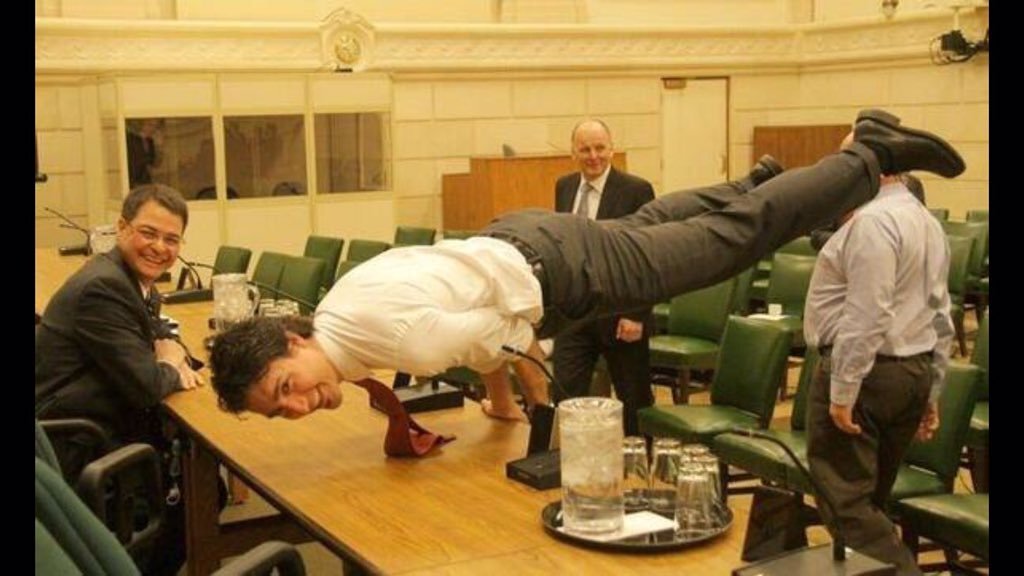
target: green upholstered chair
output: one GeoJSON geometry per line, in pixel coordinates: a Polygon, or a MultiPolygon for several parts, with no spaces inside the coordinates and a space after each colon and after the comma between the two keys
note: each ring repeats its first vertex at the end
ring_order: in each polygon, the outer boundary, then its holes
{"type": "Polygon", "coordinates": [[[403,226],[397,226],[394,238],[394,247],[417,245],[433,245],[436,232],[434,228],[403,226]]]}
{"type": "Polygon", "coordinates": [[[980,387],[981,371],[977,366],[952,364],[948,367],[945,387],[939,403],[940,426],[933,439],[926,442],[913,441],[905,456],[892,491],[889,502],[917,496],[952,492],[962,453],[971,421],[971,417],[980,387]]]}
{"type": "Polygon", "coordinates": [[[989,222],[989,209],[973,209],[966,212],[966,221],[971,222],[989,222]]]}
{"type": "Polygon", "coordinates": [[[224,273],[240,273],[247,274],[252,253],[249,249],[241,247],[223,245],[218,248],[213,266],[214,269],[213,274],[224,273]]]}
{"type": "MultiPolygon", "coordinates": [[[[715,437],[712,448],[721,460],[730,465],[738,467],[763,480],[779,484],[785,484],[788,478],[793,474],[791,460],[782,448],[768,441],[752,437],[729,434],[724,434],[715,437]]],[[[806,421],[807,397],[820,357],[816,347],[808,347],[800,373],[790,421],[790,429],[769,429],[764,432],[783,442],[802,458],[802,462],[806,466],[806,448],[807,444],[806,421]]]]}
{"type": "Polygon", "coordinates": [[[941,222],[948,221],[949,215],[949,210],[946,208],[928,208],[929,212],[938,220],[941,222]]]}
{"type": "MultiPolygon", "coordinates": [[[[923,536],[947,550],[946,558],[952,561],[944,565],[921,567],[929,573],[937,569],[950,570],[960,563],[956,559],[959,552],[965,552],[985,561],[989,561],[989,494],[956,493],[916,497],[899,501],[895,506],[899,516],[903,540],[916,556],[919,549],[918,539],[923,536]]],[[[953,574],[961,572],[954,569],[953,574]]]]}
{"type": "Polygon", "coordinates": [[[988,241],[989,225],[988,221],[964,222],[953,222],[947,221],[942,223],[947,235],[954,236],[967,236],[975,239],[968,264],[965,301],[981,304],[975,307],[976,316],[979,323],[983,314],[983,309],[987,302],[987,286],[981,287],[981,279],[987,275],[986,268],[986,260],[988,241]]]}
{"type": "Polygon", "coordinates": [[[311,314],[315,305],[318,301],[323,274],[326,265],[323,259],[317,258],[294,256],[289,256],[285,261],[281,276],[277,286],[279,291],[277,298],[294,298],[299,304],[301,315],[311,314]]]}
{"type": "Polygon", "coordinates": [[[970,237],[958,236],[946,236],[950,249],[950,260],[948,276],[948,289],[952,306],[950,311],[961,356],[966,356],[966,336],[964,322],[964,304],[967,287],[967,273],[971,251],[976,240],[970,237]]]}
{"type": "Polygon", "coordinates": [[[35,511],[37,520],[82,574],[117,574],[134,575],[140,573],[134,562],[114,536],[78,498],[56,471],[37,457],[35,463],[35,511]]]}
{"type": "MultiPolygon", "coordinates": [[[[139,569],[115,537],[85,505],[50,465],[36,457],[35,464],[36,561],[36,574],[48,576],[80,573],[88,575],[132,576],[140,574],[139,569]]],[[[214,574],[220,576],[269,573],[276,567],[282,576],[300,576],[306,573],[301,557],[293,546],[279,542],[269,542],[254,548],[214,574]]]]}
{"type": "Polygon", "coordinates": [[[714,368],[719,354],[719,342],[730,312],[736,279],[732,278],[715,285],[674,297],[671,301],[666,334],[651,336],[649,343],[651,369],[666,369],[676,373],[676,378],[655,378],[653,383],[670,385],[675,404],[686,403],[691,370],[706,370],[714,368]]]}
{"type": "Polygon", "coordinates": [[[765,429],[771,420],[775,404],[775,391],[786,365],[792,333],[773,323],[730,315],[722,337],[721,347],[710,391],[711,405],[656,405],[638,410],[640,432],[651,436],[679,438],[685,442],[700,442],[710,446],[713,437],[729,428],[742,427],[765,429]]]}
{"type": "Polygon", "coordinates": [[[765,298],[767,305],[780,304],[785,317],[777,321],[793,332],[793,347],[804,348],[803,331],[803,311],[808,290],[817,257],[811,255],[777,252],[774,257],[769,283],[765,298]]]}
{"type": "Polygon", "coordinates": [[[816,252],[811,244],[809,235],[799,237],[778,248],[774,253],[767,255],[756,264],[749,290],[749,301],[766,302],[767,293],[770,283],[770,277],[774,262],[774,255],[780,253],[807,256],[816,256],[816,252]]]}
{"type": "Polygon", "coordinates": [[[749,312],[750,291],[755,271],[753,266],[741,272],[735,277],[736,281],[736,285],[734,289],[732,301],[730,308],[731,313],[743,316],[749,312]]]}
{"type": "Polygon", "coordinates": [[[164,500],[158,454],[152,446],[139,443],[127,444],[114,449],[103,429],[92,420],[80,419],[36,420],[36,457],[60,476],[63,484],[74,489],[78,496],[96,518],[122,545],[132,558],[142,562],[146,559],[163,526],[164,500]],[[97,447],[94,456],[82,469],[72,470],[62,466],[51,442],[51,432],[57,441],[74,437],[79,441],[83,435],[89,438],[90,446],[95,442],[104,441],[102,448],[97,447]],[[91,437],[100,434],[100,441],[91,437]]]}
{"type": "Polygon", "coordinates": [[[333,284],[345,241],[341,238],[315,235],[309,235],[304,248],[303,256],[323,259],[325,264],[320,285],[322,292],[326,292],[333,284]]]}
{"type": "Polygon", "coordinates": [[[989,492],[989,372],[988,368],[989,358],[989,311],[986,311],[978,330],[970,360],[971,364],[977,366],[983,371],[979,385],[978,400],[974,406],[966,442],[967,448],[967,463],[970,469],[973,487],[976,492],[989,492]]]}
{"type": "Polygon", "coordinates": [[[264,251],[257,261],[256,266],[253,272],[252,279],[259,289],[262,298],[268,298],[273,299],[277,298],[276,292],[286,262],[291,256],[282,253],[270,251],[264,251]]]}
{"type": "Polygon", "coordinates": [[[443,239],[467,239],[476,235],[479,232],[475,230],[465,230],[451,229],[447,229],[443,231],[443,239]]]}
{"type": "Polygon", "coordinates": [[[391,245],[385,242],[379,241],[360,239],[354,239],[350,241],[348,250],[345,260],[339,263],[336,280],[361,263],[391,248],[391,245]]]}

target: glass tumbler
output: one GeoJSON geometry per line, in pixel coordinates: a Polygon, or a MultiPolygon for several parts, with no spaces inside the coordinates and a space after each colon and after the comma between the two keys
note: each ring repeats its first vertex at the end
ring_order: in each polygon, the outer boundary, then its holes
{"type": "Polygon", "coordinates": [[[625,509],[633,511],[643,509],[647,506],[647,498],[646,494],[649,483],[649,465],[646,440],[639,436],[630,436],[623,439],[623,496],[625,509]]]}
{"type": "Polygon", "coordinates": [[[712,518],[713,500],[714,496],[711,486],[712,479],[702,464],[691,462],[682,465],[678,476],[675,512],[675,517],[678,527],[678,537],[683,540],[694,540],[708,535],[713,531],[712,518]]]}
{"type": "Polygon", "coordinates": [[[563,527],[568,532],[587,534],[604,534],[622,529],[624,515],[622,482],[623,478],[623,457],[622,402],[612,398],[594,397],[581,397],[564,400],[557,407],[559,421],[563,527]]]}
{"type": "Polygon", "coordinates": [[[674,513],[677,488],[677,476],[682,454],[680,441],[672,438],[659,438],[654,441],[652,453],[652,466],[651,479],[649,484],[648,499],[649,507],[653,511],[669,517],[674,513]]]}

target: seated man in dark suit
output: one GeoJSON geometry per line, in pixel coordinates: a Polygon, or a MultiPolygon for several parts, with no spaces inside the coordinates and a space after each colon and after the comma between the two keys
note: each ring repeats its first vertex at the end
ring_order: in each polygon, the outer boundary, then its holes
{"type": "MultiPolygon", "coordinates": [[[[117,226],[117,246],[109,252],[95,255],[56,292],[43,313],[36,335],[35,398],[37,418],[90,418],[106,429],[115,443],[145,442],[164,452],[166,445],[155,410],[162,399],[175,391],[195,388],[199,380],[187,350],[159,318],[159,295],[153,283],[177,261],[188,219],[187,204],[175,189],[159,184],[148,184],[133,189],[125,199],[117,226]]],[[[180,505],[168,510],[167,527],[149,567],[142,566],[144,573],[176,573],[184,559],[183,513],[180,505]]],[[[85,449],[68,444],[59,455],[62,467],[73,476],[87,463],[85,449]]]]}

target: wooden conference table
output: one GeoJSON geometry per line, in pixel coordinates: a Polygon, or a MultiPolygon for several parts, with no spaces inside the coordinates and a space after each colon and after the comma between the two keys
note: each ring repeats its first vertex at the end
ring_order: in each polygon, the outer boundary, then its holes
{"type": "MultiPolygon", "coordinates": [[[[191,440],[184,471],[187,508],[189,574],[210,574],[223,557],[235,555],[268,538],[300,542],[313,538],[345,560],[346,568],[386,574],[575,573],[600,574],[727,574],[742,563],[739,557],[746,514],[738,510],[731,531],[717,540],[682,551],[642,555],[605,552],[577,547],[552,538],[544,531],[539,515],[545,505],[560,498],[559,490],[538,491],[505,478],[505,462],[525,455],[529,427],[486,418],[471,400],[462,408],[416,414],[415,419],[432,431],[456,435],[458,439],[422,459],[387,458],[382,450],[387,417],[369,408],[367,394],[359,387],[344,384],[344,402],[338,410],[321,411],[301,420],[268,419],[254,415],[235,416],[218,410],[211,387],[173,394],[163,402],[169,414],[191,440]],[[219,463],[244,480],[282,514],[223,525],[217,519],[215,480],[219,463]]],[[[85,258],[58,257],[55,250],[38,250],[36,260],[37,310],[41,312],[50,295],[85,258]]],[[[165,305],[164,313],[180,321],[183,336],[194,352],[201,351],[213,303],[165,305]]]]}

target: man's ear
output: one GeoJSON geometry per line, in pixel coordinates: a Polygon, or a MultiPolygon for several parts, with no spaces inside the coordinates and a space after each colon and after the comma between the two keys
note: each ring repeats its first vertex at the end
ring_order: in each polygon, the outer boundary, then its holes
{"type": "Polygon", "coordinates": [[[300,335],[296,333],[286,330],[285,332],[288,343],[289,348],[289,352],[293,346],[306,346],[306,339],[300,335]]]}

